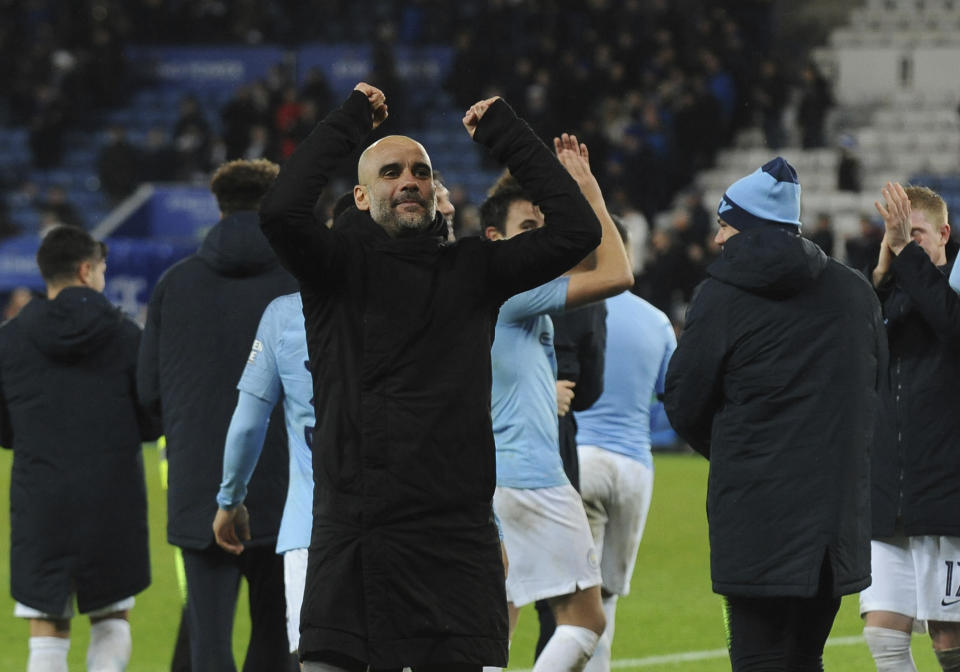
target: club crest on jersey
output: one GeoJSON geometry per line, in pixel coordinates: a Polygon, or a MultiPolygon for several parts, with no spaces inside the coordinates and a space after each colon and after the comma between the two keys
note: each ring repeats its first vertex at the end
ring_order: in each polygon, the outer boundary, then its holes
{"type": "Polygon", "coordinates": [[[255,364],[258,353],[263,351],[263,345],[261,341],[257,339],[258,340],[254,340],[250,354],[248,358],[248,364],[255,364]]]}

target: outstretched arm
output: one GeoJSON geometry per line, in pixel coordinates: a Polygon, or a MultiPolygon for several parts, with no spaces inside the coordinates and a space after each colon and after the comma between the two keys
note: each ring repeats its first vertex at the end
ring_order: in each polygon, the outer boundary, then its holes
{"type": "Polygon", "coordinates": [[[370,132],[386,119],[388,113],[384,95],[379,89],[361,81],[342,105],[327,116],[297,148],[284,165],[276,181],[261,203],[260,212],[261,228],[284,266],[299,280],[321,281],[335,276],[337,263],[343,259],[339,252],[339,236],[313,217],[313,208],[331,176],[370,132]]]}

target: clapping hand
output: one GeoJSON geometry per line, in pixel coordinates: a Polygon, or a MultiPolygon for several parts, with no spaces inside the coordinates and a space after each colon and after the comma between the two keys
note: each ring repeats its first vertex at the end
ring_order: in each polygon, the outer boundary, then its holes
{"type": "Polygon", "coordinates": [[[888,182],[882,189],[884,203],[875,200],[875,207],[882,217],[885,225],[885,234],[884,239],[892,252],[897,255],[911,240],[910,226],[911,208],[910,200],[904,189],[898,182],[888,182]]]}

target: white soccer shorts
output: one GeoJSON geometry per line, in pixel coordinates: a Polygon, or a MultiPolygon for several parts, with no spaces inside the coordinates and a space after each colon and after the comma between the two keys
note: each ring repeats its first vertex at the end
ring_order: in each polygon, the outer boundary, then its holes
{"type": "Polygon", "coordinates": [[[497,487],[494,497],[494,508],[501,523],[509,567],[506,583],[507,599],[517,607],[540,600],[562,596],[601,584],[599,564],[580,496],[570,484],[555,487],[531,489],[497,487]]]}
{"type": "Polygon", "coordinates": [[[286,599],[287,632],[290,652],[297,651],[299,647],[300,616],[304,592],[308,558],[308,549],[304,548],[288,550],[283,554],[285,595],[286,599]]]}
{"type": "MultiPolygon", "coordinates": [[[[46,613],[20,603],[15,603],[14,616],[20,618],[54,620],[70,620],[74,615],[75,594],[71,594],[68,598],[65,607],[59,615],[46,613]]],[[[98,618],[115,612],[126,611],[132,609],[136,599],[132,596],[83,614],[92,618],[98,618]]]]}
{"type": "Polygon", "coordinates": [[[914,632],[925,632],[925,621],[960,622],[960,537],[928,535],[900,536],[873,540],[871,544],[872,585],[860,593],[860,615],[870,611],[889,611],[915,618],[914,632]]]}
{"type": "Polygon", "coordinates": [[[641,463],[624,455],[593,446],[578,446],[581,492],[595,546],[599,554],[603,589],[609,593],[623,596],[629,594],[631,578],[651,501],[653,486],[653,470],[641,463]]]}

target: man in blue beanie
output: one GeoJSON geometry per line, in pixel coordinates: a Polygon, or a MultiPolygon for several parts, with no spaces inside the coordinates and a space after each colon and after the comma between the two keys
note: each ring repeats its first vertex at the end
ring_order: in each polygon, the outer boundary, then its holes
{"type": "Polygon", "coordinates": [[[886,343],[879,303],[865,277],[826,256],[816,245],[800,236],[800,186],[795,169],[780,156],[727,188],[718,209],[720,257],[708,267],[708,278],[698,287],[687,313],[685,326],[667,372],[665,407],[672,426],[692,447],[710,460],[707,503],[713,590],[725,597],[733,672],[779,669],[821,671],[823,647],[844,594],[855,593],[870,583],[870,512],[869,453],[879,401],[878,390],[886,359],[886,343]]]}

